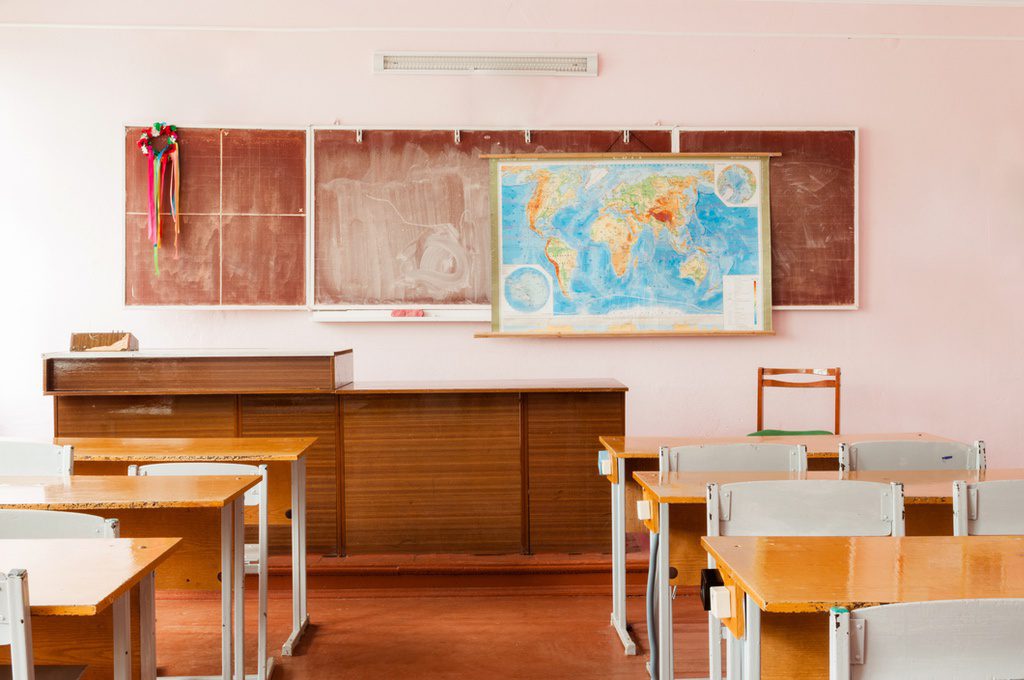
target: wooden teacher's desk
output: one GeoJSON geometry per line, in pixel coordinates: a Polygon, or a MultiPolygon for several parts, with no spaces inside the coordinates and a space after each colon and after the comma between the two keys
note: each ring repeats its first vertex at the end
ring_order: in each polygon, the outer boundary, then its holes
{"type": "MultiPolygon", "coordinates": [[[[80,512],[118,519],[121,537],[152,540],[169,536],[181,538],[179,548],[162,567],[156,579],[156,586],[167,589],[221,590],[222,618],[221,655],[223,677],[228,678],[233,657],[237,667],[244,656],[244,639],[242,627],[236,626],[232,637],[231,616],[233,605],[237,621],[241,621],[244,591],[242,511],[245,491],[259,483],[260,477],[212,476],[208,477],[104,476],[74,475],[70,477],[0,477],[0,508],[80,512]]],[[[138,606],[147,611],[153,608],[152,593],[142,588],[138,606]]],[[[35,600],[30,585],[30,601],[35,600]]],[[[36,581],[30,572],[30,584],[36,581]]]]}
{"type": "MultiPolygon", "coordinates": [[[[0,539],[0,573],[25,568],[28,576],[34,659],[37,664],[88,666],[85,680],[125,680],[133,676],[151,680],[156,677],[155,636],[155,615],[153,605],[154,570],[172,555],[179,542],[178,538],[98,539],[0,539]],[[140,593],[140,606],[133,615],[129,602],[131,590],[137,587],[140,593]],[[133,639],[138,641],[138,666],[133,674],[133,639]]],[[[9,662],[9,649],[4,648],[0,657],[9,662]]]]}
{"type": "MultiPolygon", "coordinates": [[[[872,433],[868,434],[830,435],[690,437],[668,436],[622,436],[604,435],[599,437],[601,462],[608,467],[605,476],[611,484],[612,498],[612,536],[613,602],[611,621],[624,646],[626,653],[631,655],[637,653],[635,643],[630,635],[626,618],[626,532],[644,529],[633,514],[625,512],[639,496],[639,488],[629,484],[629,475],[636,471],[657,469],[658,452],[661,446],[669,447],[742,443],[801,445],[807,446],[809,470],[814,471],[832,471],[833,477],[838,472],[838,454],[840,443],[879,440],[945,440],[945,437],[924,433],[872,433]]],[[[693,551],[699,554],[699,545],[694,543],[693,551]]]]}
{"type": "Polygon", "coordinates": [[[994,536],[950,537],[896,537],[849,538],[705,537],[701,543],[715,560],[725,582],[740,590],[735,617],[723,621],[742,646],[743,679],[823,680],[828,677],[828,612],[831,607],[859,608],[884,604],[957,599],[1024,597],[1024,537],[994,536]]]}
{"type": "MultiPolygon", "coordinates": [[[[187,437],[194,438],[315,437],[304,458],[308,468],[308,540],[310,550],[323,554],[605,552],[609,548],[608,486],[592,472],[593,443],[600,435],[624,433],[626,386],[610,379],[353,382],[353,352],[227,350],[151,351],[113,353],[57,353],[43,356],[44,392],[54,397],[54,437],[187,437]]],[[[271,528],[271,546],[283,545],[287,535],[271,528]]],[[[78,460],[89,453],[79,445],[78,460]]],[[[276,474],[271,470],[272,497],[276,474]]]]}

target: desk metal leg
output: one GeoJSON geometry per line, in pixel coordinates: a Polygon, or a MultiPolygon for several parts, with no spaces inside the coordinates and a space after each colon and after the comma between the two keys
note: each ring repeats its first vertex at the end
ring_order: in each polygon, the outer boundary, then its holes
{"type": "Polygon", "coordinates": [[[744,595],[745,617],[745,631],[743,643],[743,680],[760,680],[760,616],[761,612],[758,606],[748,595],[744,595]]]}
{"type": "Polygon", "coordinates": [[[308,625],[306,582],[306,505],[305,460],[300,458],[291,464],[292,488],[292,580],[293,602],[293,628],[281,651],[284,656],[291,656],[308,625]]]}
{"type": "Polygon", "coordinates": [[[261,501],[259,505],[259,544],[258,567],[258,632],[257,639],[258,655],[256,680],[267,680],[272,669],[272,661],[268,665],[267,640],[268,576],[268,548],[269,534],[268,488],[266,466],[262,467],[263,479],[261,486],[261,501]]]}
{"type": "Polygon", "coordinates": [[[113,676],[115,680],[131,680],[132,674],[131,641],[131,625],[130,590],[117,598],[113,604],[113,676]]]}
{"type": "Polygon", "coordinates": [[[142,680],[155,680],[157,676],[155,616],[155,572],[150,572],[141,580],[139,593],[140,607],[140,671],[142,680]]]}
{"type": "Polygon", "coordinates": [[[612,484],[611,502],[612,506],[612,549],[613,583],[613,607],[611,617],[611,623],[620,638],[627,655],[636,655],[636,646],[628,627],[626,611],[626,555],[625,506],[625,459],[619,458],[614,460],[617,467],[617,481],[612,484]]]}
{"type": "Polygon", "coordinates": [[[726,629],[727,673],[728,680],[742,680],[742,668],[743,664],[742,647],[742,642],[736,639],[728,629],[726,629]]]}
{"type": "Polygon", "coordinates": [[[234,528],[233,535],[234,557],[233,566],[234,632],[234,680],[244,680],[244,666],[245,660],[244,645],[244,501],[240,498],[234,502],[234,528]]]}
{"type": "Polygon", "coordinates": [[[221,644],[221,680],[231,680],[231,650],[232,640],[231,631],[232,585],[233,565],[233,541],[234,503],[226,505],[222,510],[221,515],[221,627],[222,631],[221,644]]]}
{"type": "Polygon", "coordinates": [[[672,608],[672,597],[670,581],[669,504],[661,503],[657,506],[659,512],[658,529],[659,540],[657,566],[658,608],[658,657],[657,680],[674,680],[672,608]]]}

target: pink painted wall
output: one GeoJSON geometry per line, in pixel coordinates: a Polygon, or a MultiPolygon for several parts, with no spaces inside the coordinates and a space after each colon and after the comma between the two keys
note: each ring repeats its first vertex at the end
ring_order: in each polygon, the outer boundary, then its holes
{"type": "MultiPolygon", "coordinates": [[[[631,433],[743,433],[754,426],[754,371],[757,365],[842,365],[845,427],[848,432],[919,429],[988,442],[993,466],[1024,465],[1018,386],[1024,384],[1021,344],[1024,327],[1024,171],[1024,8],[720,1],[647,3],[546,1],[337,3],[310,0],[285,3],[182,3],[166,22],[141,13],[130,17],[107,3],[0,3],[0,289],[7,318],[0,345],[0,433],[46,436],[51,428],[51,404],[41,393],[39,352],[65,348],[71,330],[131,328],[147,347],[354,347],[359,379],[550,377],[616,377],[628,385],[628,428],[631,433]],[[861,127],[861,310],[856,312],[778,312],[773,338],[528,341],[472,339],[482,325],[326,325],[313,323],[306,312],[208,312],[124,310],[120,303],[122,125],[159,118],[183,124],[295,125],[318,124],[553,126],[600,125],[857,126],[861,127]],[[370,73],[370,54],[378,49],[599,51],[603,69],[599,79],[379,77],[370,73]],[[26,24],[151,24],[157,21],[205,30],[44,27],[26,24]],[[261,30],[207,30],[219,26],[261,30]]],[[[777,421],[792,425],[827,423],[825,404],[784,400],[777,421]]]]}

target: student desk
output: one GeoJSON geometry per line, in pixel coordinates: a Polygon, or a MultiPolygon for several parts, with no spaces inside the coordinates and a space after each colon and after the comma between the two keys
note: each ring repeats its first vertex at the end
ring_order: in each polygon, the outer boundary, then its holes
{"type": "MultiPolygon", "coordinates": [[[[86,680],[123,679],[132,677],[132,636],[138,636],[141,662],[140,673],[143,680],[156,678],[155,641],[155,614],[153,606],[154,570],[166,560],[181,542],[176,538],[149,538],[145,539],[0,539],[0,572],[20,568],[27,570],[35,663],[59,665],[88,665],[86,680]],[[137,586],[141,593],[137,628],[131,625],[130,592],[137,586]]],[[[9,651],[5,649],[2,656],[7,660],[9,651]]]]}
{"type": "MultiPolygon", "coordinates": [[[[233,653],[236,669],[235,680],[240,680],[239,669],[244,668],[244,630],[236,624],[232,640],[231,617],[233,605],[237,622],[243,621],[244,593],[243,498],[245,491],[259,483],[260,478],[227,476],[187,477],[72,476],[67,478],[53,477],[0,477],[0,508],[80,512],[118,519],[121,536],[140,539],[167,536],[181,537],[180,549],[167,561],[156,578],[156,586],[167,589],[222,590],[222,678],[229,679],[233,653]]],[[[140,606],[146,613],[154,608],[152,589],[143,588],[139,596],[140,606]]],[[[152,629],[144,629],[141,649],[152,655],[152,629]]],[[[143,665],[155,664],[155,658],[143,658],[143,665]]],[[[261,660],[260,671],[266,667],[266,660],[261,660]]],[[[151,617],[144,612],[143,620],[151,617]]]]}
{"type": "Polygon", "coordinates": [[[838,470],[838,452],[840,443],[877,440],[945,440],[945,438],[925,433],[873,433],[834,435],[691,437],[665,436],[602,436],[598,438],[602,448],[601,457],[610,462],[610,472],[606,476],[612,486],[612,549],[613,571],[613,606],[611,621],[625,648],[626,654],[636,654],[635,644],[629,633],[625,607],[626,595],[626,551],[625,547],[626,533],[629,529],[640,530],[640,525],[628,526],[625,508],[627,504],[627,483],[629,474],[636,469],[657,469],[658,452],[661,446],[675,447],[680,446],[743,443],[805,445],[808,451],[808,467],[812,470],[838,470]]]}
{"type": "Polygon", "coordinates": [[[268,498],[270,523],[290,518],[291,532],[293,611],[293,629],[282,649],[282,655],[290,656],[308,626],[306,563],[306,454],[317,440],[311,437],[157,438],[119,438],[57,437],[55,443],[74,446],[74,475],[105,474],[125,474],[128,465],[178,462],[237,463],[268,466],[268,498]],[[286,491],[290,477],[290,497],[286,491]]]}
{"type": "MultiPolygon", "coordinates": [[[[699,585],[700,569],[707,567],[707,557],[700,540],[707,534],[706,504],[706,486],[710,481],[722,484],[751,481],[787,479],[837,479],[839,472],[810,471],[805,473],[741,472],[675,472],[662,475],[657,472],[634,472],[634,478],[642,489],[644,499],[654,503],[652,519],[644,522],[650,531],[658,533],[663,565],[676,568],[676,577],[658,580],[658,604],[662,611],[671,611],[671,587],[678,585],[699,585]]],[[[1024,479],[1024,469],[993,469],[979,472],[962,470],[917,471],[869,471],[848,473],[844,478],[855,481],[900,482],[904,485],[907,534],[949,536],[953,529],[952,496],[952,481],[963,480],[970,482],[1024,479]]],[[[659,649],[671,649],[672,630],[670,626],[659,632],[659,649]]],[[[671,655],[663,655],[662,660],[671,665],[671,655]]]]}
{"type": "Polygon", "coordinates": [[[736,586],[744,600],[742,614],[723,622],[741,643],[744,680],[783,678],[787,680],[828,678],[828,612],[831,607],[859,608],[884,604],[955,599],[1024,597],[1024,536],[922,537],[896,538],[882,537],[855,538],[705,537],[701,542],[716,562],[725,582],[736,586]]]}

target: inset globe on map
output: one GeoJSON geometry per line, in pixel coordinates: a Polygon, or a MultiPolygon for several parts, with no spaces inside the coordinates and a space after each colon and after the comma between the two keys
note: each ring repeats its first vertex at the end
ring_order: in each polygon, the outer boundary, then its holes
{"type": "Polygon", "coordinates": [[[716,185],[717,192],[724,202],[731,205],[741,205],[750,200],[757,188],[755,174],[744,165],[734,164],[726,167],[719,174],[716,185]]]}
{"type": "Polygon", "coordinates": [[[551,285],[548,279],[543,273],[532,267],[522,267],[515,270],[506,277],[504,288],[505,298],[511,308],[521,313],[533,313],[541,310],[547,303],[551,296],[551,285]]]}

